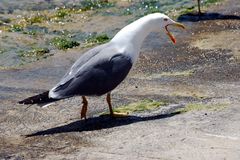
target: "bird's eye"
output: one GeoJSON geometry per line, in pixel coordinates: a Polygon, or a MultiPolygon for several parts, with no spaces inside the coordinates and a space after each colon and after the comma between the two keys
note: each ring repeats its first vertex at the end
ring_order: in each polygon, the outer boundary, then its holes
{"type": "Polygon", "coordinates": [[[166,18],[162,19],[165,21],[168,21],[168,19],[166,18]]]}

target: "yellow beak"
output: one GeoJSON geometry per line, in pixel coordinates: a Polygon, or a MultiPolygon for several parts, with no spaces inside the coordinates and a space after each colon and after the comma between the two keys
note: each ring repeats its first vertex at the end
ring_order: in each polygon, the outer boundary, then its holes
{"type": "Polygon", "coordinates": [[[171,34],[167,27],[172,25],[173,26],[179,27],[180,28],[185,29],[185,26],[183,24],[177,22],[170,24],[169,24],[165,26],[165,29],[167,33],[166,33],[175,45],[176,41],[175,37],[171,34]]]}

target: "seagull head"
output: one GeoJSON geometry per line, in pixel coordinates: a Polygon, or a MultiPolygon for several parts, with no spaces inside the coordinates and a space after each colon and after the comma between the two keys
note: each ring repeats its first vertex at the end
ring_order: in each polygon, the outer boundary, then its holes
{"type": "MultiPolygon", "coordinates": [[[[159,13],[156,13],[151,15],[155,17],[153,19],[158,23],[154,25],[159,26],[160,24],[161,29],[165,30],[166,33],[174,44],[176,43],[176,40],[172,33],[169,31],[168,27],[172,26],[180,28],[185,29],[185,26],[183,24],[176,22],[167,16],[163,14],[159,13]]],[[[158,29],[159,31],[159,28],[158,29]]]]}

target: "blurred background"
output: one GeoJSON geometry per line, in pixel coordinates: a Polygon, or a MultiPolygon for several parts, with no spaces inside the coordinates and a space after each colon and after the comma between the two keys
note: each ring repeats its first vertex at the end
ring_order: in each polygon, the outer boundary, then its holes
{"type": "Polygon", "coordinates": [[[0,0],[0,67],[4,68],[9,67],[15,67],[40,60],[56,54],[60,50],[65,50],[76,47],[79,50],[109,41],[122,27],[140,17],[147,14],[157,12],[165,13],[174,19],[183,14],[197,12],[198,8],[197,5],[201,3],[202,6],[205,10],[209,4],[218,2],[220,0],[206,0],[202,1],[192,0],[147,0],[149,1],[140,0],[136,1],[126,0],[117,1],[113,0],[34,0],[30,1],[26,0],[0,0]]]}

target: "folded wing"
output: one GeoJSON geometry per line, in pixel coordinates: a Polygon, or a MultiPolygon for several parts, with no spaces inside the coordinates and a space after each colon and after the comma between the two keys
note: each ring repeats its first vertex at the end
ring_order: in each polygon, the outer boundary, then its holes
{"type": "Polygon", "coordinates": [[[62,79],[54,88],[50,90],[49,97],[59,99],[69,97],[76,95],[101,95],[106,93],[112,90],[123,81],[129,72],[132,66],[132,62],[130,57],[126,56],[126,54],[117,53],[115,49],[109,48],[105,46],[96,52],[90,54],[94,55],[88,57],[91,57],[84,61],[80,59],[74,64],[66,75],[62,79]]]}

